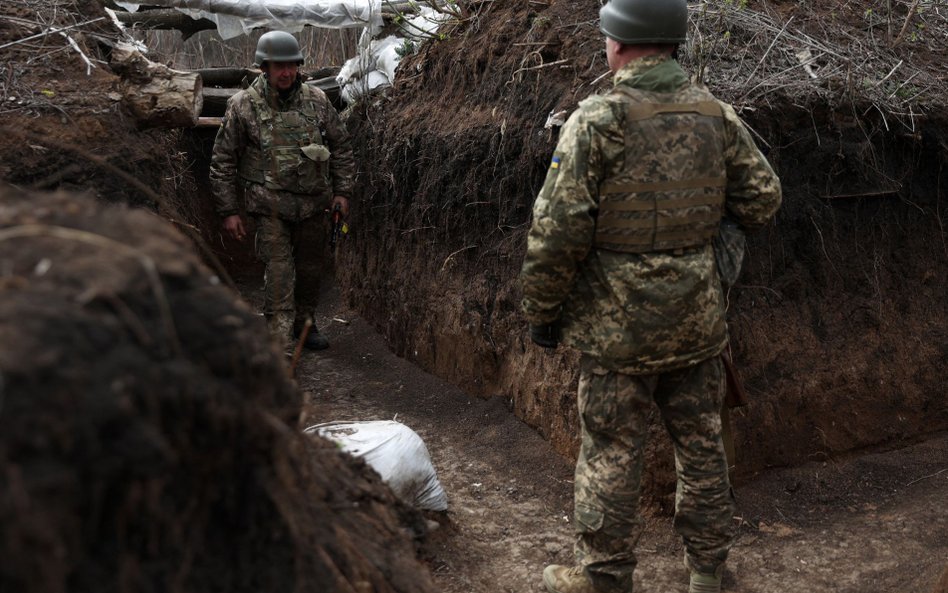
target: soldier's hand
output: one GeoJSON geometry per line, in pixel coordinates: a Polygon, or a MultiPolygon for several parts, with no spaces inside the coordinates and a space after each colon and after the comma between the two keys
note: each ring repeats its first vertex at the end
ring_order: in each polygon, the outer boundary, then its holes
{"type": "Polygon", "coordinates": [[[554,349],[558,346],[560,338],[560,330],[557,322],[541,325],[530,325],[530,332],[531,340],[536,344],[545,348],[554,349]]]}
{"type": "Polygon", "coordinates": [[[232,215],[227,217],[223,221],[223,227],[226,233],[232,238],[241,242],[246,236],[246,230],[240,215],[232,215]]]}
{"type": "Polygon", "coordinates": [[[341,196],[334,196],[330,206],[330,212],[334,211],[338,204],[343,218],[347,218],[349,214],[349,202],[348,198],[341,196]]]}

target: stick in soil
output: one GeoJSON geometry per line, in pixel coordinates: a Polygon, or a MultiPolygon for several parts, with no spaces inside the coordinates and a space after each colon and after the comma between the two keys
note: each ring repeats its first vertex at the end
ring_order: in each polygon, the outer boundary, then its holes
{"type": "Polygon", "coordinates": [[[921,481],[935,477],[939,475],[948,471],[948,467],[939,471],[929,475],[921,477],[906,484],[906,486],[910,486],[921,481]]]}
{"type": "Polygon", "coordinates": [[[291,379],[295,378],[297,368],[304,344],[313,325],[313,322],[311,318],[307,318],[296,345],[289,371],[289,374],[291,379]]]}

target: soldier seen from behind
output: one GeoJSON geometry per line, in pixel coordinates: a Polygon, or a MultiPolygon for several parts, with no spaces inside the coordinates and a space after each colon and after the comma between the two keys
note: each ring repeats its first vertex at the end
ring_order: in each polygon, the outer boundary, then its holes
{"type": "Polygon", "coordinates": [[[628,593],[633,590],[634,550],[644,525],[638,510],[649,409],[656,404],[674,445],[678,481],[674,527],[683,539],[691,593],[717,593],[733,535],[734,503],[728,478],[720,415],[725,386],[720,354],[727,344],[723,291],[711,244],[725,216],[743,231],[755,230],[770,222],[781,202],[780,182],[731,106],[719,101],[705,88],[692,83],[673,56],[686,37],[688,8],[685,0],[611,0],[599,12],[609,65],[615,75],[613,91],[583,100],[562,129],[544,186],[536,200],[522,273],[523,307],[534,343],[554,349],[560,341],[582,352],[578,404],[581,427],[581,447],[575,473],[576,566],[548,566],[542,576],[550,593],[628,593]]]}
{"type": "MultiPolygon", "coordinates": [[[[236,240],[246,240],[248,230],[238,205],[238,188],[242,189],[246,212],[253,219],[256,230],[255,248],[258,258],[266,265],[264,311],[272,336],[284,346],[300,331],[311,312],[301,309],[295,295],[297,258],[301,250],[308,248],[303,238],[302,222],[329,209],[347,217],[355,170],[355,164],[348,134],[335,109],[321,90],[303,83],[299,71],[303,56],[297,40],[289,33],[274,31],[261,35],[256,48],[256,63],[263,73],[250,86],[229,99],[223,123],[215,141],[210,174],[217,212],[221,216],[224,231],[236,240]]],[[[325,349],[329,342],[315,328],[308,334],[305,344],[310,349],[325,349]]]]}

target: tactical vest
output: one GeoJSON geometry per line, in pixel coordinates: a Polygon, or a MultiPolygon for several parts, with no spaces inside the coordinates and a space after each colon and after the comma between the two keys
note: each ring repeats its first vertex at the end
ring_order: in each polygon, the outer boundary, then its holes
{"type": "Polygon", "coordinates": [[[324,144],[313,91],[304,84],[300,89],[300,106],[298,110],[280,111],[274,110],[253,85],[247,89],[258,122],[260,147],[247,146],[241,156],[238,168],[240,177],[247,183],[263,184],[268,188],[302,194],[313,194],[327,192],[329,188],[328,174],[329,148],[324,144]]]}
{"type": "Polygon", "coordinates": [[[619,85],[613,92],[626,106],[624,126],[625,157],[622,172],[603,181],[599,189],[600,199],[595,238],[595,248],[630,253],[641,253],[697,247],[709,243],[717,231],[723,213],[726,183],[724,122],[721,107],[707,90],[692,86],[676,94],[657,94],[619,85]]]}

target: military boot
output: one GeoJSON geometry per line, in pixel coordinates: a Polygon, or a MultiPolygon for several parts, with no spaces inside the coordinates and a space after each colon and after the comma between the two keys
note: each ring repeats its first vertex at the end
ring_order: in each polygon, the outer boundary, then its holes
{"type": "Polygon", "coordinates": [[[596,593],[595,590],[587,577],[582,566],[577,566],[569,567],[557,565],[548,565],[543,573],[543,580],[547,590],[550,593],[596,593]]]}
{"type": "Polygon", "coordinates": [[[712,574],[695,572],[691,572],[689,588],[689,593],[721,593],[721,588],[722,578],[719,571],[712,574]]]}
{"type": "Polygon", "coordinates": [[[687,550],[686,549],[683,559],[684,566],[689,570],[690,576],[689,593],[720,593],[723,573],[724,565],[720,564],[714,572],[701,572],[690,562],[687,550]]]}
{"type": "MultiPolygon", "coordinates": [[[[329,348],[329,341],[324,335],[320,333],[318,328],[314,323],[311,327],[303,344],[305,348],[312,350],[324,350],[329,348]]],[[[300,332],[296,332],[295,336],[298,340],[300,332]]]]}

